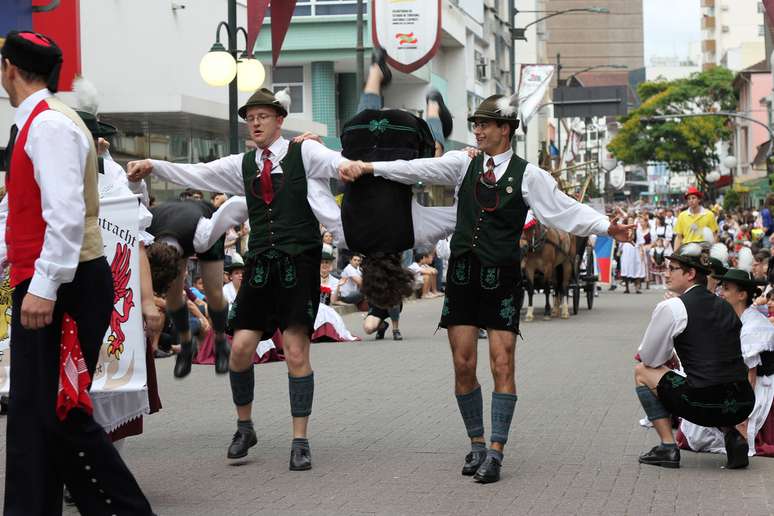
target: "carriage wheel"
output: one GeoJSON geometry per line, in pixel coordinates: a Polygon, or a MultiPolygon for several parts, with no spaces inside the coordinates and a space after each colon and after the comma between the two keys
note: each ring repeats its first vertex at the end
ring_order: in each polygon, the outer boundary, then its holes
{"type": "Polygon", "coordinates": [[[593,283],[589,283],[591,284],[587,284],[586,289],[587,307],[590,311],[593,307],[594,297],[596,285],[593,283]]]}
{"type": "Polygon", "coordinates": [[[577,315],[579,309],[580,297],[580,290],[581,288],[579,283],[580,265],[581,257],[578,255],[576,255],[573,261],[573,273],[570,285],[569,287],[572,291],[573,315],[577,315]]]}

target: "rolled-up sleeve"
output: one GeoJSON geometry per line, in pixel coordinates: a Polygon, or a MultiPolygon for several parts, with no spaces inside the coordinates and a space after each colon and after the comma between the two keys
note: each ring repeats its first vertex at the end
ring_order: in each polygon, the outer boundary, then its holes
{"type": "Polygon", "coordinates": [[[659,303],[654,310],[649,324],[644,335],[638,351],[642,363],[649,367],[660,367],[671,358],[674,350],[673,339],[685,330],[687,322],[687,313],[683,302],[678,298],[671,298],[659,303]]]}
{"type": "Polygon", "coordinates": [[[607,217],[588,206],[578,202],[565,194],[559,189],[555,180],[549,173],[533,165],[528,165],[524,173],[522,184],[522,194],[525,201],[532,209],[536,217],[543,223],[574,235],[587,236],[594,234],[601,235],[607,233],[610,223],[607,217]]]}

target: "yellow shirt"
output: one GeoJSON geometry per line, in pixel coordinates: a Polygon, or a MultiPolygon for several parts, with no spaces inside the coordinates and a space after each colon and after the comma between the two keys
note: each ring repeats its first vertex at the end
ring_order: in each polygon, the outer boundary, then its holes
{"type": "Polygon", "coordinates": [[[690,210],[685,210],[678,215],[674,229],[674,233],[682,236],[682,243],[699,242],[704,242],[703,228],[709,228],[715,235],[718,231],[718,226],[714,215],[712,211],[702,208],[700,213],[694,215],[690,210]]]}

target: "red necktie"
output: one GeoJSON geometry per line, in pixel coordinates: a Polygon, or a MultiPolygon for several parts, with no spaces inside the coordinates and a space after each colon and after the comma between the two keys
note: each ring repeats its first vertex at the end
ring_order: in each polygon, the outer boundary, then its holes
{"type": "Polygon", "coordinates": [[[494,173],[494,163],[493,158],[490,157],[487,162],[487,168],[483,176],[484,181],[488,184],[492,185],[496,184],[497,179],[494,173]]]}
{"type": "Polygon", "coordinates": [[[273,198],[273,190],[271,177],[272,163],[270,159],[271,152],[267,147],[262,154],[263,162],[260,180],[262,195],[263,200],[267,205],[271,203],[273,198]]]}

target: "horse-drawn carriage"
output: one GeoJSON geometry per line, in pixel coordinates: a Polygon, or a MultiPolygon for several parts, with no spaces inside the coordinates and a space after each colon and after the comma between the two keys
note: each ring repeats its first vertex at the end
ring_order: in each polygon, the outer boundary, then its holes
{"type": "Polygon", "coordinates": [[[525,229],[522,238],[522,286],[521,303],[523,307],[525,294],[528,299],[527,312],[524,320],[528,322],[534,320],[533,299],[535,290],[542,290],[546,297],[544,319],[560,316],[565,319],[570,317],[569,300],[572,296],[572,315],[578,314],[582,290],[586,294],[587,308],[592,310],[597,278],[594,273],[594,264],[593,249],[589,244],[589,238],[577,237],[535,222],[525,229]],[[554,293],[554,305],[552,311],[550,299],[552,288],[554,293]]]}

